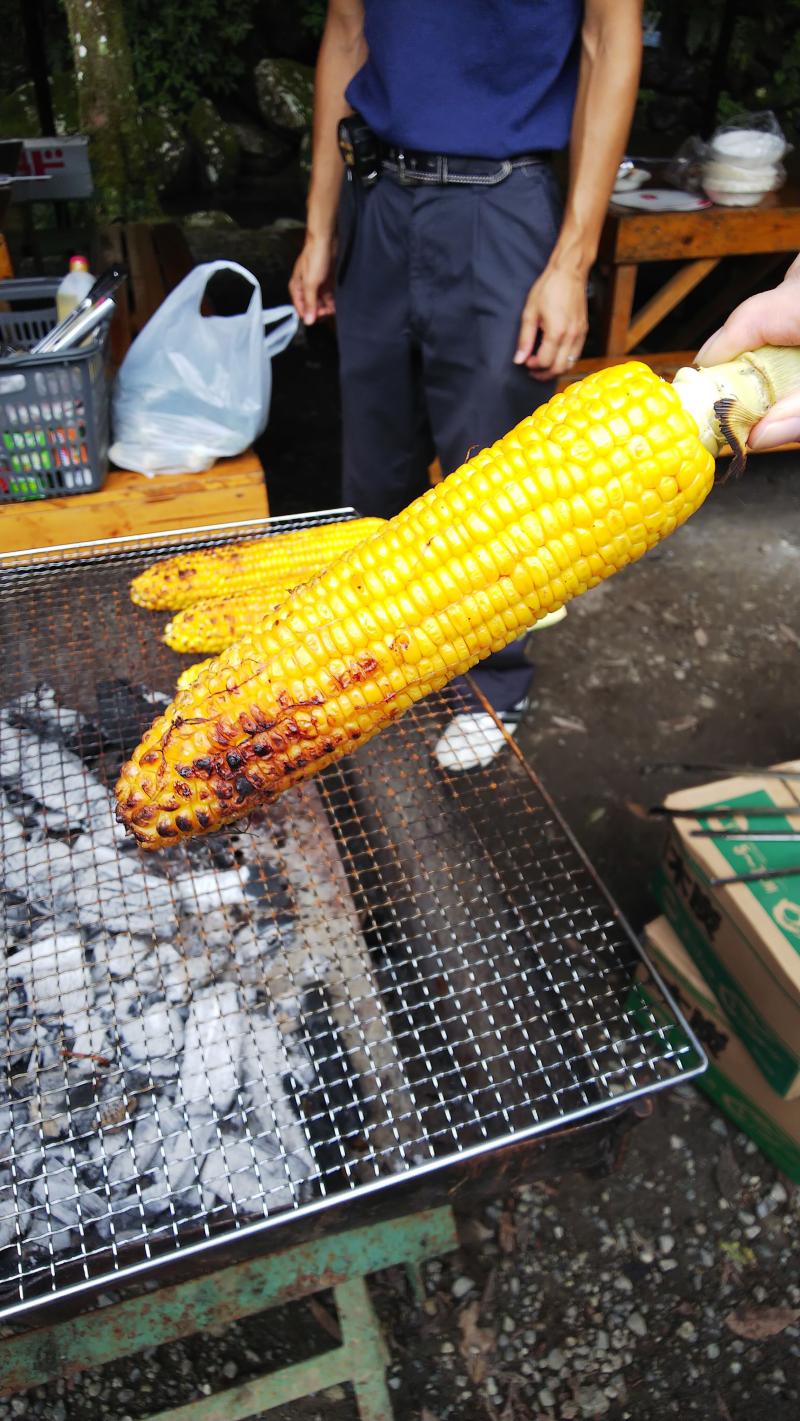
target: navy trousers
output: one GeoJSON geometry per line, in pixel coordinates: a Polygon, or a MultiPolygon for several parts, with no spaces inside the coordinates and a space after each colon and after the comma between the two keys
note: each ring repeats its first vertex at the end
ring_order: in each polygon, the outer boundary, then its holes
{"type": "MultiPolygon", "coordinates": [[[[498,185],[406,185],[385,173],[372,190],[356,192],[350,181],[344,184],[339,216],[339,249],[349,254],[336,293],[343,427],[343,501],[365,515],[391,517],[428,487],[427,468],[435,453],[445,475],[461,465],[471,450],[492,444],[552,394],[553,386],[533,380],[525,369],[512,364],[523,306],[530,287],[549,259],[560,226],[560,203],[556,179],[547,163],[534,162],[515,169],[498,185]]],[[[505,710],[525,695],[532,671],[521,641],[482,662],[473,674],[495,710],[505,710]]]]}

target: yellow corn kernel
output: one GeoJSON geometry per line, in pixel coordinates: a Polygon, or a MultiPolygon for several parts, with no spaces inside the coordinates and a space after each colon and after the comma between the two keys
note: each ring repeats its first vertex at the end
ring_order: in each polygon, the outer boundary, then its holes
{"type": "Polygon", "coordinates": [[[207,665],[154,723],[122,771],[117,785],[118,815],[145,848],[154,848],[228,823],[304,779],[379,731],[407,708],[562,606],[571,596],[637,558],[696,509],[713,486],[714,460],[703,446],[693,415],[684,412],[677,392],[642,364],[631,362],[576,382],[487,451],[478,454],[323,572],[289,595],[279,608],[207,665]],[[663,431],[670,431],[669,463],[662,462],[663,431]],[[567,463],[582,474],[570,483],[562,476],[567,463]],[[509,549],[518,549],[518,565],[509,558],[509,549]]]}

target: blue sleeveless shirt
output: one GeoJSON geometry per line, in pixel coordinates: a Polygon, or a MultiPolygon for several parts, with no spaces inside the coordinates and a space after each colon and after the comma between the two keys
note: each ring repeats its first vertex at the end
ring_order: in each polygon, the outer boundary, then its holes
{"type": "Polygon", "coordinates": [[[348,86],[345,97],[384,141],[414,149],[465,156],[503,158],[538,149],[561,149],[568,143],[577,82],[582,0],[364,0],[368,59],[348,86]]]}

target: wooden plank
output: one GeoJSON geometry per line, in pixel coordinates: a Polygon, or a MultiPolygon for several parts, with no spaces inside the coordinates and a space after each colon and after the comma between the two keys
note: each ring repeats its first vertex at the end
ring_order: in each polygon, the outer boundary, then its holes
{"type": "Polygon", "coordinates": [[[764,290],[769,286],[779,284],[788,262],[785,255],[770,254],[762,257],[752,256],[739,261],[728,259],[726,268],[729,273],[721,286],[699,304],[694,303],[682,313],[681,336],[689,345],[696,341],[698,348],[702,340],[724,321],[742,300],[752,292],[764,290]]]}
{"type": "Polygon", "coordinates": [[[194,263],[189,246],[179,226],[172,222],[160,222],[152,224],[150,231],[157,263],[161,274],[161,282],[164,295],[172,291],[193,268],[194,263]]]}
{"type": "Polygon", "coordinates": [[[653,329],[704,279],[706,275],[718,265],[718,258],[706,258],[687,263],[667,281],[637,313],[629,326],[624,349],[628,352],[635,349],[646,335],[653,329]]]}
{"type": "Polygon", "coordinates": [[[777,193],[768,194],[758,206],[750,208],[711,207],[689,212],[638,212],[610,208],[599,250],[604,258],[620,263],[701,258],[789,252],[796,253],[800,245],[800,192],[788,186],[777,193]]]}
{"type": "Polygon", "coordinates": [[[610,272],[603,322],[603,344],[606,353],[621,356],[628,350],[627,340],[633,305],[637,274],[637,267],[633,264],[615,264],[610,272]]]}
{"type": "Polygon", "coordinates": [[[0,280],[9,279],[13,278],[13,269],[7,244],[4,236],[0,232],[0,280]]]}
{"type": "MultiPolygon", "coordinates": [[[[117,309],[111,324],[109,352],[112,369],[116,370],[122,362],[131,342],[130,295],[129,282],[115,295],[117,309]]],[[[101,231],[99,246],[101,270],[113,264],[122,264],[126,262],[123,227],[119,224],[110,224],[101,231]]]]}
{"type": "Polygon", "coordinates": [[[206,527],[235,520],[268,517],[267,491],[262,466],[252,449],[234,458],[219,461],[207,472],[146,477],[130,471],[112,471],[101,491],[20,504],[0,505],[0,552],[50,547],[68,543],[192,527],[206,527]]]}
{"type": "Polygon", "coordinates": [[[135,334],[139,332],[161,303],[165,294],[153,244],[150,224],[142,222],[126,223],[125,234],[129,266],[132,301],[132,329],[135,334]]]}

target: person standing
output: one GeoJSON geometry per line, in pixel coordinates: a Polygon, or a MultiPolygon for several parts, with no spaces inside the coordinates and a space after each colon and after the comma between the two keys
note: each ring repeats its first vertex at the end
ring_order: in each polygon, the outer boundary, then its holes
{"type": "MultiPolygon", "coordinates": [[[[364,515],[391,517],[425,490],[434,453],[446,474],[462,464],[471,449],[487,447],[544,402],[581,353],[587,329],[587,282],[634,109],[641,59],[641,0],[329,0],[317,67],[306,237],[288,286],[296,309],[306,325],[336,312],[343,425],[343,500],[364,515]],[[351,115],[346,137],[369,161],[344,169],[338,135],[339,121],[351,115]],[[563,210],[551,157],[569,145],[569,179],[563,210]]],[[[520,641],[476,666],[472,677],[511,731],[519,721],[533,671],[520,641]]],[[[452,719],[435,751],[449,769],[487,764],[505,741],[494,721],[478,707],[452,719]]]]}

